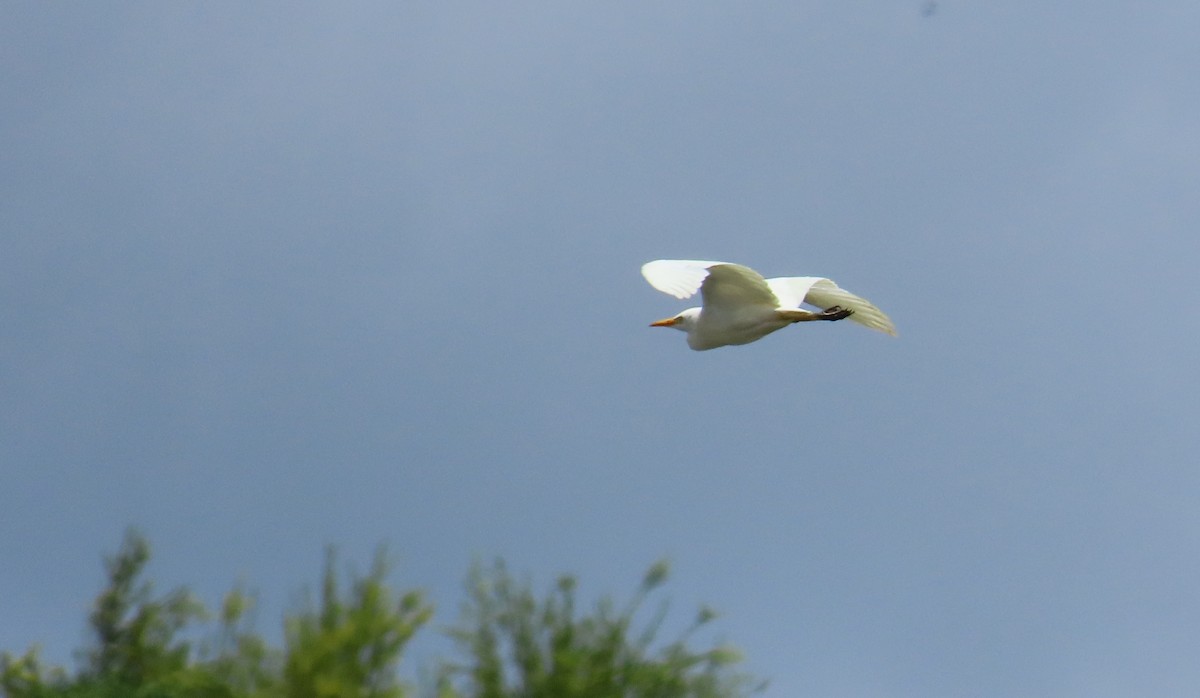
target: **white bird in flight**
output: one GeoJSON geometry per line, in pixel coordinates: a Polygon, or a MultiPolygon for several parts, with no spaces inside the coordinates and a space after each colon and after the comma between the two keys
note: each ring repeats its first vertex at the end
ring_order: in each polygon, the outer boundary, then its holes
{"type": "Polygon", "coordinates": [[[728,345],[740,345],[752,342],[793,323],[822,320],[833,321],[849,318],[865,326],[895,336],[897,331],[888,316],[867,300],[840,288],[830,279],[818,277],[792,277],[767,279],[749,267],[725,262],[690,260],[657,260],[642,265],[642,274],[654,288],[680,299],[691,297],[699,290],[703,301],[702,307],[689,308],[673,317],[651,323],[651,327],[670,327],[686,332],[689,348],[701,351],[728,345]],[[802,302],[820,309],[816,312],[799,308],[802,302]]]}

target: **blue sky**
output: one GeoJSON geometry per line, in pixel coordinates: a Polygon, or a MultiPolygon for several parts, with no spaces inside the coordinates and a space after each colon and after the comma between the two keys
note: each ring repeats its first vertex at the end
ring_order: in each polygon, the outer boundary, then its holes
{"type": "MultiPolygon", "coordinates": [[[[544,586],[560,571],[578,573],[588,593],[629,591],[658,557],[674,562],[670,596],[682,620],[701,602],[723,611],[718,635],[745,650],[746,668],[773,681],[768,695],[1193,696],[1200,688],[1200,530],[1195,292],[1200,191],[1200,6],[1193,4],[943,2],[927,17],[920,3],[244,3],[4,4],[0,11],[0,183],[0,460],[0,649],[38,644],[60,662],[82,641],[88,604],[102,584],[101,555],[115,550],[125,526],[140,526],[157,549],[151,572],[161,589],[185,583],[211,603],[239,579],[261,596],[260,630],[275,632],[279,615],[318,574],[326,543],[362,570],[382,542],[397,558],[396,584],[425,589],[451,623],[470,561],[500,556],[544,586]],[[686,305],[649,288],[637,268],[660,257],[734,260],[771,275],[826,275],[879,304],[898,324],[898,340],[844,322],[795,326],[746,347],[692,353],[680,334],[646,327],[686,305]]],[[[439,654],[430,630],[413,653],[439,654]]]]}

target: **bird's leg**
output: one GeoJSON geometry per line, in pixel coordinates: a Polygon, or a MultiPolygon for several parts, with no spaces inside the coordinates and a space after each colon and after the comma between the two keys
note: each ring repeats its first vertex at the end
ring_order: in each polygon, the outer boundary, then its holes
{"type": "Polygon", "coordinates": [[[835,306],[819,312],[812,312],[805,310],[787,310],[781,309],[776,311],[781,319],[794,323],[813,321],[835,321],[844,319],[854,313],[852,310],[846,309],[839,306],[835,306]]]}

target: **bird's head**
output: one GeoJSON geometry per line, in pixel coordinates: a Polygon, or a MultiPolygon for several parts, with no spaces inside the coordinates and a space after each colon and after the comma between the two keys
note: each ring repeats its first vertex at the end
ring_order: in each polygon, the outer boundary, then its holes
{"type": "Polygon", "coordinates": [[[687,309],[675,316],[654,322],[649,325],[652,327],[669,327],[686,332],[690,332],[695,326],[699,316],[701,308],[697,307],[687,309]]]}

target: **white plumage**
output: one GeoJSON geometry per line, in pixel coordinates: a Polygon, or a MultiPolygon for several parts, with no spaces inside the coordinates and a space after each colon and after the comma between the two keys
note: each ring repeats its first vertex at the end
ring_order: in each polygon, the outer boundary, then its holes
{"type": "Polygon", "coordinates": [[[677,316],[655,322],[650,326],[671,327],[687,332],[689,346],[695,350],[705,350],[724,346],[750,343],[787,325],[804,321],[850,319],[865,326],[894,336],[897,332],[890,318],[870,302],[839,287],[830,279],[819,277],[790,277],[767,279],[749,267],[726,262],[691,260],[656,260],[643,265],[642,274],[654,288],[681,299],[688,298],[700,290],[703,306],[685,310],[677,316]],[[803,303],[816,307],[819,313],[800,308],[803,303]]]}

